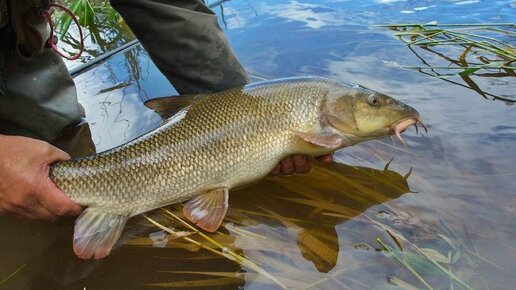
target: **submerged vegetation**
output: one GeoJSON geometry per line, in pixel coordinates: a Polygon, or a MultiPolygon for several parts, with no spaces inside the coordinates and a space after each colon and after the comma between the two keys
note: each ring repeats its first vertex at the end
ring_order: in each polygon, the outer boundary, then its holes
{"type": "Polygon", "coordinates": [[[251,283],[274,288],[303,289],[354,289],[365,287],[358,279],[353,279],[354,273],[367,272],[379,266],[397,270],[375,286],[383,289],[387,283],[402,289],[467,289],[482,288],[489,283],[463,268],[487,261],[479,261],[473,249],[461,242],[459,237],[444,225],[424,226],[412,216],[399,212],[382,203],[410,192],[407,182],[409,175],[404,176],[388,169],[381,170],[337,164],[332,164],[329,168],[314,164],[314,170],[307,176],[293,176],[289,178],[269,178],[258,185],[232,193],[230,210],[223,226],[215,233],[205,233],[196,229],[187,223],[182,215],[182,205],[175,205],[148,214],[146,218],[150,225],[143,220],[134,228],[147,224],[148,231],[130,239],[127,244],[131,247],[163,247],[176,250],[173,254],[155,258],[181,261],[181,267],[161,270],[171,275],[165,282],[148,282],[147,286],[180,288],[193,287],[218,287],[251,283]],[[347,265],[345,261],[351,254],[365,257],[362,265],[347,265]],[[218,264],[216,268],[204,266],[209,261],[218,264]],[[369,208],[379,204],[383,204],[371,214],[369,208]],[[285,202],[292,204],[291,209],[286,211],[285,202]]]}
{"type": "MultiPolygon", "coordinates": [[[[102,17],[111,21],[120,21],[121,19],[116,11],[110,5],[108,0],[99,0],[95,1],[85,0],[75,0],[70,3],[69,10],[77,17],[79,24],[83,27],[94,28],[100,24],[96,17],[102,17]]],[[[72,23],[72,18],[67,14],[62,11],[59,11],[58,20],[59,18],[58,27],[62,37],[65,36],[72,23]]]]}
{"type": "Polygon", "coordinates": [[[395,24],[382,26],[395,31],[394,35],[407,44],[409,48],[422,62],[423,66],[404,66],[404,68],[415,70],[428,75],[471,88],[485,98],[497,99],[512,103],[516,101],[516,96],[498,95],[483,89],[474,81],[473,77],[482,78],[498,77],[496,78],[516,77],[516,49],[513,42],[516,38],[516,24],[512,23],[456,24],[439,24],[435,22],[424,24],[395,24]],[[464,81],[465,85],[460,84],[451,79],[457,75],[464,81]],[[417,52],[416,48],[421,49],[424,53],[417,52]]]}
{"type": "Polygon", "coordinates": [[[0,286],[1,286],[6,282],[17,274],[24,268],[28,265],[24,264],[17,269],[13,272],[5,277],[0,277],[0,286]]]}

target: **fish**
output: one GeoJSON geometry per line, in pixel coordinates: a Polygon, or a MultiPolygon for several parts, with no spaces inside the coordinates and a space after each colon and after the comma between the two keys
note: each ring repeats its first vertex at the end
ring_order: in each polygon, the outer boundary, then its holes
{"type": "Polygon", "coordinates": [[[185,202],[183,212],[186,218],[203,230],[214,232],[220,227],[228,209],[229,190],[242,187],[264,178],[284,158],[293,154],[319,156],[365,141],[393,135],[398,136],[410,126],[424,126],[417,110],[393,98],[357,85],[320,77],[296,77],[259,82],[217,93],[178,97],[165,97],[147,101],[145,105],[161,115],[164,121],[161,126],[123,145],[95,155],[54,163],[50,170],[50,178],[73,201],[86,207],[76,220],[73,237],[73,248],[76,255],[83,259],[100,259],[106,257],[118,240],[128,219],[139,214],[171,204],[185,202]]]}

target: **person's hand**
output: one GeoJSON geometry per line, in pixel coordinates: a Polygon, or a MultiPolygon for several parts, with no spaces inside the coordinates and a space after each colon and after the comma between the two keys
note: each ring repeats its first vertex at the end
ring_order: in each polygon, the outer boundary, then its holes
{"type": "Polygon", "coordinates": [[[50,164],[70,159],[69,155],[63,151],[43,141],[24,137],[0,135],[0,214],[9,214],[24,219],[30,219],[50,221],[54,221],[60,216],[74,216],[79,214],[83,208],[69,199],[52,181],[49,177],[50,164]]]}
{"type": "MultiPolygon", "coordinates": [[[[306,173],[310,171],[311,167],[307,156],[305,155],[295,154],[297,155],[292,155],[285,158],[271,171],[270,175],[276,175],[280,174],[285,175],[290,175],[296,173],[306,173]]],[[[326,154],[328,155],[319,156],[314,159],[326,163],[330,163],[332,160],[332,154],[326,154]]]]}

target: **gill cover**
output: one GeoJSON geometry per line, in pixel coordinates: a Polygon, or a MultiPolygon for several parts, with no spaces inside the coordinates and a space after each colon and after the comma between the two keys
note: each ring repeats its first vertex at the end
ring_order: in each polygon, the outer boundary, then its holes
{"type": "Polygon", "coordinates": [[[330,89],[324,101],[322,109],[322,126],[329,126],[344,134],[355,134],[359,129],[354,116],[354,97],[357,93],[357,89],[353,88],[337,87],[330,89]]]}

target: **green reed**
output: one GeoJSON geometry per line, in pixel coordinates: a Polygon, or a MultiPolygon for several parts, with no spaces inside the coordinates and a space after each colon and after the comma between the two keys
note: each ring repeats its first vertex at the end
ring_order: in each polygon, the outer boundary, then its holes
{"type": "Polygon", "coordinates": [[[504,71],[510,75],[515,76],[516,48],[511,44],[498,39],[502,37],[514,37],[516,34],[516,24],[510,23],[450,24],[439,24],[435,22],[424,24],[399,24],[381,25],[396,32],[393,34],[409,46],[417,46],[424,49],[430,49],[445,46],[452,46],[457,47],[463,51],[456,59],[451,57],[447,59],[453,63],[449,66],[410,66],[404,67],[409,69],[424,70],[461,70],[457,73],[462,76],[467,76],[476,73],[481,70],[492,70],[494,69],[504,71]],[[480,63],[475,63],[472,58],[480,61],[480,63]],[[471,33],[475,31],[478,33],[471,33]]]}
{"type": "MultiPolygon", "coordinates": [[[[79,23],[83,27],[90,27],[96,23],[100,23],[96,19],[97,15],[102,15],[106,19],[112,21],[119,20],[121,19],[118,14],[110,5],[108,0],[74,0],[73,2],[69,1],[66,2],[71,2],[69,8],[77,18],[79,23]]],[[[62,39],[66,35],[72,22],[72,18],[66,13],[59,12],[57,16],[58,19],[57,26],[62,39]]]]}
{"type": "Polygon", "coordinates": [[[17,269],[13,272],[4,278],[0,280],[0,286],[6,282],[18,273],[24,268],[28,265],[24,264],[22,265],[17,269]]]}
{"type": "Polygon", "coordinates": [[[421,268],[427,270],[440,272],[450,279],[468,290],[473,290],[473,288],[453,273],[451,269],[451,265],[455,264],[462,255],[459,249],[452,243],[450,238],[442,234],[436,235],[455,249],[446,255],[441,253],[438,249],[428,248],[422,248],[410,241],[401,234],[390,227],[386,225],[369,218],[376,226],[384,230],[395,243],[399,249],[393,248],[389,246],[378,236],[376,240],[381,247],[382,252],[398,261],[408,270],[428,289],[433,290],[434,288],[423,278],[423,274],[418,272],[415,268],[421,268]],[[450,266],[447,270],[442,264],[450,266]]]}
{"type": "MultiPolygon", "coordinates": [[[[313,164],[316,168],[309,175],[267,179],[262,184],[235,192],[229,213],[220,230],[214,233],[204,233],[188,223],[182,214],[182,205],[174,205],[147,215],[150,224],[168,233],[166,248],[176,249],[180,252],[157,258],[177,260],[183,267],[166,269],[158,272],[171,274],[170,279],[144,284],[148,286],[182,289],[189,287],[234,287],[248,282],[257,283],[263,287],[295,289],[317,289],[336,288],[340,289],[385,288],[387,282],[401,289],[463,289],[484,288],[490,281],[472,271],[471,267],[492,267],[505,272],[509,271],[484,257],[463,237],[443,223],[430,225],[417,222],[401,225],[381,217],[363,214],[364,210],[380,203],[382,208],[393,213],[397,211],[384,202],[410,191],[405,176],[388,170],[388,166],[382,170],[371,169],[335,164],[324,166],[313,164]],[[399,271],[407,276],[392,276],[368,285],[353,275],[358,272],[381,266],[385,263],[399,263],[399,271]],[[221,271],[222,268],[206,268],[203,261],[218,260],[225,264],[225,258],[243,267],[236,270],[221,271]],[[349,254],[359,254],[368,249],[364,256],[377,257],[356,265],[346,264],[344,258],[349,254]],[[365,238],[353,246],[342,248],[342,235],[355,235],[365,238]],[[359,224],[342,232],[340,226],[352,219],[359,224]],[[330,194],[334,188],[339,188],[340,195],[330,194]],[[286,205],[296,209],[291,211],[283,211],[286,205]],[[380,246],[369,246],[376,243],[380,246]]],[[[153,241],[143,234],[127,242],[129,246],[148,247],[153,245],[153,241]]]]}

